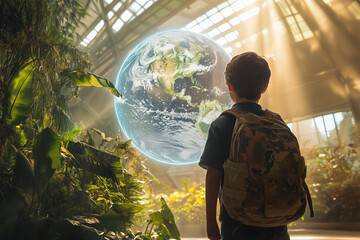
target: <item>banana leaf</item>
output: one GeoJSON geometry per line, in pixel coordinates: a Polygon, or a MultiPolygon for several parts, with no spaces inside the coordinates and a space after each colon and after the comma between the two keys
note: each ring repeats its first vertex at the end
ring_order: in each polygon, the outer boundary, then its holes
{"type": "Polygon", "coordinates": [[[31,88],[34,75],[34,71],[33,64],[29,63],[16,74],[9,87],[8,110],[6,118],[6,123],[9,125],[14,125],[14,126],[18,125],[24,121],[29,117],[30,111],[30,107],[32,103],[33,99],[32,92],[32,88],[31,88]]]}
{"type": "Polygon", "coordinates": [[[111,178],[116,184],[120,184],[118,177],[122,174],[122,169],[121,165],[120,158],[116,156],[84,143],[79,142],[75,142],[69,141],[67,149],[76,159],[75,166],[82,169],[90,172],[107,178],[111,178]]]}
{"type": "Polygon", "coordinates": [[[157,211],[151,214],[150,218],[155,226],[159,226],[162,230],[163,232],[166,228],[167,229],[172,239],[180,239],[180,234],[179,232],[172,212],[166,203],[166,202],[162,196],[161,201],[161,211],[157,211]]]}
{"type": "Polygon", "coordinates": [[[35,188],[40,195],[42,191],[47,184],[51,177],[54,173],[60,162],[60,153],[61,141],[59,136],[49,128],[45,128],[42,132],[41,131],[35,139],[33,147],[34,166],[35,176],[35,188]]]}
{"type": "Polygon", "coordinates": [[[80,71],[64,71],[62,74],[66,76],[70,79],[78,86],[87,86],[104,87],[108,89],[112,94],[118,97],[121,97],[121,94],[117,91],[115,87],[111,82],[104,78],[95,75],[91,73],[80,71]]]}

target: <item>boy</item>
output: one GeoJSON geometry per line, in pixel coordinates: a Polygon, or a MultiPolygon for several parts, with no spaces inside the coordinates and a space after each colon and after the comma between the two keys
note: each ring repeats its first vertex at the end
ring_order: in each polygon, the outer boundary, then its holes
{"type": "MultiPolygon", "coordinates": [[[[287,230],[287,226],[271,227],[258,227],[246,225],[231,218],[222,203],[220,207],[221,235],[217,224],[216,217],[217,199],[220,189],[220,195],[224,176],[223,164],[228,159],[230,150],[231,139],[235,122],[235,116],[224,114],[212,122],[205,147],[199,163],[200,166],[207,169],[206,180],[206,202],[207,234],[209,239],[221,239],[225,240],[232,239],[244,239],[251,240],[264,239],[285,240],[290,239],[287,230]]],[[[225,73],[226,82],[231,98],[234,103],[233,108],[240,108],[253,113],[259,116],[264,116],[265,112],[258,103],[261,96],[267,89],[271,72],[265,59],[253,52],[246,52],[234,57],[227,66],[225,73]]]]}

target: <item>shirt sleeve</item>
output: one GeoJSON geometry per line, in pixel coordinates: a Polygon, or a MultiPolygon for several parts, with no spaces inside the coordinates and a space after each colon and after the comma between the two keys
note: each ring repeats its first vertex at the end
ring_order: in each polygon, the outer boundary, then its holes
{"type": "Polygon", "coordinates": [[[216,127],[216,124],[213,122],[210,127],[208,134],[208,136],[203,152],[201,156],[199,164],[202,168],[206,169],[209,167],[215,168],[221,170],[224,168],[222,166],[226,159],[226,154],[224,150],[223,144],[220,139],[221,139],[219,132],[216,127]]]}

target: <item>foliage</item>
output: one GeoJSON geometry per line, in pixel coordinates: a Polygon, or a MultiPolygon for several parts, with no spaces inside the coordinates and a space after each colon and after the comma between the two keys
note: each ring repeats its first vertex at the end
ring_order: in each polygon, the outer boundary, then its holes
{"type": "MultiPolygon", "coordinates": [[[[81,52],[71,44],[76,36],[75,29],[80,26],[90,0],[80,2],[75,0],[10,0],[0,2],[0,193],[0,239],[7,239],[96,239],[121,238],[132,239],[129,228],[133,223],[136,214],[142,211],[143,182],[137,178],[148,180],[151,174],[146,171],[140,156],[130,146],[131,141],[122,141],[118,138],[107,137],[99,129],[85,130],[77,128],[68,111],[67,103],[78,95],[78,86],[89,86],[104,87],[117,97],[121,96],[112,83],[105,79],[87,71],[91,64],[86,53],[81,52]],[[101,138],[100,145],[93,135],[94,130],[101,138]]],[[[171,212],[163,201],[163,207],[159,215],[165,221],[153,223],[157,228],[137,235],[143,235],[145,239],[166,239],[179,237],[171,212]]]]}
{"type": "Polygon", "coordinates": [[[109,91],[116,96],[119,97],[121,96],[119,92],[117,91],[112,83],[106,79],[103,78],[90,73],[83,72],[79,71],[64,71],[63,74],[72,80],[78,86],[89,86],[104,87],[108,88],[109,91]]]}
{"type": "Polygon", "coordinates": [[[180,224],[205,224],[205,187],[200,185],[192,184],[185,180],[183,182],[183,187],[182,191],[176,190],[171,188],[163,192],[154,196],[150,195],[149,204],[150,207],[156,207],[156,202],[153,202],[153,199],[157,199],[161,196],[164,196],[169,206],[172,210],[175,216],[176,222],[180,224]]]}
{"type": "Polygon", "coordinates": [[[334,149],[319,149],[314,151],[314,158],[307,160],[308,169],[307,178],[307,182],[309,186],[313,200],[315,215],[314,219],[308,219],[308,214],[305,214],[305,220],[311,221],[332,222],[342,222],[346,221],[355,222],[360,221],[360,190],[359,186],[360,182],[360,177],[359,156],[354,145],[350,145],[334,149]]]}
{"type": "MultiPolygon", "coordinates": [[[[39,238],[43,234],[60,237],[73,234],[77,235],[86,234],[91,239],[100,239],[100,234],[115,234],[118,238],[131,239],[181,239],[175,223],[174,217],[163,199],[161,201],[161,210],[150,214],[149,226],[144,233],[132,235],[130,228],[137,213],[143,211],[144,207],[141,203],[143,192],[143,182],[139,181],[122,166],[120,158],[101,148],[90,146],[83,142],[74,142],[70,140],[83,139],[83,135],[88,135],[89,131],[81,131],[77,129],[64,135],[63,140],[50,129],[46,128],[38,134],[33,142],[33,151],[26,152],[27,156],[22,152],[14,147],[17,152],[14,172],[0,200],[0,237],[15,239],[19,239],[25,236],[32,239],[39,238]],[[19,230],[27,230],[26,235],[16,235],[19,230]],[[44,233],[44,226],[52,226],[51,231],[44,233]],[[35,226],[29,230],[28,226],[35,226]]],[[[107,148],[121,154],[121,158],[127,156],[126,149],[131,147],[117,138],[107,142],[107,148]],[[113,143],[113,150],[109,145],[113,143]]]]}
{"type": "Polygon", "coordinates": [[[160,202],[161,200],[161,210],[156,211],[150,214],[150,219],[147,221],[148,223],[144,232],[138,232],[134,234],[130,231],[127,232],[123,239],[132,239],[145,240],[158,239],[162,240],[169,239],[180,239],[180,234],[176,225],[175,222],[174,216],[167,204],[164,198],[161,197],[160,202]],[[155,230],[153,231],[154,226],[155,230]]]}
{"type": "MultiPolygon", "coordinates": [[[[75,36],[75,28],[81,25],[81,20],[85,16],[87,4],[81,5],[78,1],[72,0],[10,0],[0,2],[0,13],[1,17],[0,26],[0,160],[12,157],[7,155],[8,146],[15,143],[14,134],[14,126],[19,125],[29,128],[28,132],[38,133],[38,129],[34,129],[34,123],[43,128],[50,127],[57,132],[63,132],[72,128],[72,122],[68,112],[67,101],[77,95],[78,89],[75,85],[76,79],[67,77],[63,72],[76,71],[82,71],[89,68],[91,63],[86,53],[81,52],[71,44],[75,36]]],[[[89,73],[84,73],[81,77],[93,76],[89,73]]]]}

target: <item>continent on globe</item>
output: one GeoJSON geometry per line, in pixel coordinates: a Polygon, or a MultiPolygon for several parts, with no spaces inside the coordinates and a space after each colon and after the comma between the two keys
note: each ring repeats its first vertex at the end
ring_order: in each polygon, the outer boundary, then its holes
{"type": "Polygon", "coordinates": [[[164,32],[150,36],[133,49],[122,64],[116,82],[116,87],[122,94],[123,98],[115,98],[115,109],[119,124],[124,134],[140,152],[152,159],[162,163],[180,165],[198,162],[205,143],[209,127],[212,121],[231,105],[231,101],[225,83],[224,74],[225,68],[230,59],[228,53],[220,46],[212,40],[200,34],[186,31],[176,30],[164,32]]]}
{"type": "Polygon", "coordinates": [[[164,48],[164,51],[159,51],[158,57],[150,65],[150,69],[153,71],[154,75],[158,82],[159,86],[163,88],[164,92],[170,95],[175,96],[181,99],[186,100],[189,105],[194,106],[191,101],[192,100],[191,96],[186,94],[187,87],[194,88],[199,91],[208,91],[204,89],[194,77],[195,72],[200,70],[198,68],[200,60],[204,58],[206,53],[204,48],[193,43],[183,42],[171,49],[166,49],[166,41],[159,47],[164,48]],[[191,81],[188,86],[180,83],[175,90],[175,84],[185,78],[189,78],[191,81]]]}
{"type": "Polygon", "coordinates": [[[219,116],[219,113],[221,113],[227,109],[228,109],[228,105],[224,104],[221,103],[216,100],[211,101],[209,100],[205,100],[200,103],[199,110],[199,114],[196,120],[195,126],[197,127],[203,137],[206,138],[208,133],[211,122],[219,116]]]}

